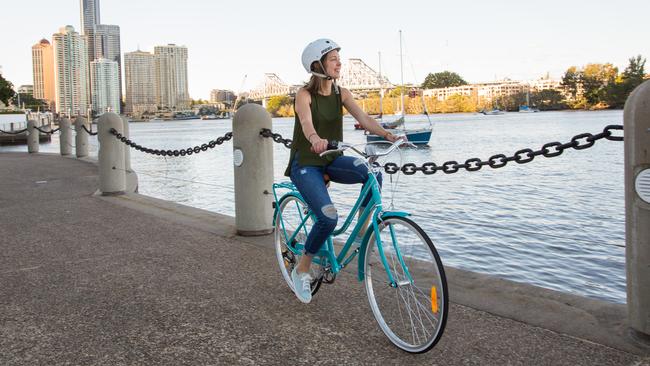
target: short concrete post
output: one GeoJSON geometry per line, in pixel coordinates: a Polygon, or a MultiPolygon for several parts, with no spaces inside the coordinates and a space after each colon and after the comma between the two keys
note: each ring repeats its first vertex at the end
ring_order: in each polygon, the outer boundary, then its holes
{"type": "Polygon", "coordinates": [[[40,135],[39,131],[35,128],[37,123],[35,119],[31,118],[28,118],[27,123],[27,132],[26,130],[27,137],[28,153],[39,153],[39,141],[40,135]]]}
{"type": "Polygon", "coordinates": [[[236,112],[233,121],[233,130],[235,209],[237,234],[246,236],[263,235],[272,232],[272,219],[273,211],[272,207],[273,162],[273,140],[260,136],[260,129],[265,128],[271,129],[272,125],[271,115],[261,106],[251,103],[245,105],[236,112]]]}
{"type": "Polygon", "coordinates": [[[75,120],[75,128],[76,134],[75,138],[76,156],[78,158],[80,158],[88,156],[88,134],[83,128],[83,126],[89,127],[85,117],[77,116],[75,120]]]}
{"type": "MultiPolygon", "coordinates": [[[[130,158],[130,152],[131,148],[125,145],[124,149],[126,177],[126,191],[131,193],[135,192],[136,194],[138,191],[138,178],[136,173],[132,170],[130,158]]],[[[130,138],[130,134],[129,121],[125,116],[121,116],[123,123],[123,135],[128,138],[130,138]]]]}
{"type": "Polygon", "coordinates": [[[624,115],[625,190],[626,216],[626,261],[628,318],[630,327],[637,332],[650,336],[650,81],[646,81],[634,90],[626,102],[624,115]]]}
{"type": "Polygon", "coordinates": [[[112,195],[123,194],[126,188],[125,181],[125,173],[124,144],[113,135],[109,131],[114,128],[120,135],[123,131],[123,122],[119,115],[109,112],[102,114],[98,121],[98,131],[99,151],[98,155],[100,188],[102,195],[112,195]]]}
{"type": "Polygon", "coordinates": [[[61,155],[65,156],[71,154],[72,139],[71,122],[66,116],[59,121],[59,125],[60,147],[61,155]]]}

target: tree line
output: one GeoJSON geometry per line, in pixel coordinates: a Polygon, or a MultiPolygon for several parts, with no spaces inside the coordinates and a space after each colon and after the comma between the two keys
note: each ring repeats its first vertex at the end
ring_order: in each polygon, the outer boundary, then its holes
{"type": "MultiPolygon", "coordinates": [[[[544,110],[623,108],[625,102],[631,91],[650,76],[645,74],[646,59],[639,55],[629,59],[629,64],[620,74],[617,68],[610,63],[600,64],[588,64],[582,67],[570,66],[561,78],[561,90],[545,90],[520,93],[498,97],[492,101],[479,100],[478,96],[454,95],[441,102],[434,97],[421,97],[422,89],[431,89],[461,86],[468,84],[459,74],[449,71],[428,74],[420,86],[404,86],[405,114],[421,114],[425,110],[430,113],[476,112],[482,109],[490,109],[497,105],[502,110],[515,111],[527,102],[532,106],[544,110]]],[[[370,93],[357,101],[368,114],[379,114],[381,109],[385,115],[401,111],[400,96],[402,87],[398,86],[390,90],[383,99],[382,108],[379,107],[380,103],[379,93],[370,93]]],[[[287,117],[294,116],[293,99],[287,96],[270,97],[266,108],[274,117],[287,117]]]]}

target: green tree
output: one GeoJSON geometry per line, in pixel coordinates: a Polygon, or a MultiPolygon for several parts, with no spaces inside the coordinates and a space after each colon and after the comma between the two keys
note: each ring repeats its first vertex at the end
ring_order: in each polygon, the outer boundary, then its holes
{"type": "Polygon", "coordinates": [[[568,94],[570,94],[573,99],[577,99],[578,90],[580,83],[581,76],[581,72],[577,68],[576,66],[570,66],[562,77],[561,85],[564,87],[568,94]]]}
{"type": "Polygon", "coordinates": [[[629,64],[626,68],[616,79],[615,83],[609,84],[607,89],[606,96],[607,103],[610,108],[622,108],[631,92],[644,81],[644,68],[646,60],[639,55],[629,59],[629,64]]]}
{"type": "Polygon", "coordinates": [[[0,76],[0,100],[3,104],[8,105],[12,98],[14,97],[15,93],[13,89],[13,84],[9,81],[5,79],[1,74],[0,76]]]}
{"type": "Polygon", "coordinates": [[[442,88],[449,87],[453,87],[457,86],[466,85],[467,83],[460,75],[454,72],[446,71],[435,73],[429,73],[426,77],[422,85],[422,89],[442,88]]]}
{"type": "Polygon", "coordinates": [[[586,101],[589,106],[593,106],[600,103],[607,103],[607,99],[608,90],[611,85],[615,84],[618,73],[618,69],[610,63],[605,64],[589,64],[584,67],[581,77],[582,86],[584,90],[584,94],[586,101]]]}
{"type": "Polygon", "coordinates": [[[20,93],[19,95],[21,104],[25,106],[25,108],[30,109],[34,111],[40,110],[42,111],[49,110],[49,107],[46,101],[34,98],[31,94],[20,93]]]}
{"type": "Polygon", "coordinates": [[[547,89],[536,92],[533,92],[530,96],[531,104],[537,107],[541,110],[554,110],[565,109],[568,107],[561,92],[555,90],[547,89]]]}

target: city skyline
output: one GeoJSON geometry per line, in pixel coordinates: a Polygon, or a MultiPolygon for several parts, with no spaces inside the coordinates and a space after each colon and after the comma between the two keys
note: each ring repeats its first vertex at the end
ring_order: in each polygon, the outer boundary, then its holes
{"type": "MultiPolygon", "coordinates": [[[[274,73],[291,85],[308,79],[298,60],[304,45],[314,38],[330,37],[342,45],[342,59],[359,58],[377,71],[378,52],[382,53],[382,73],[394,83],[399,83],[399,48],[398,29],[404,30],[404,82],[421,83],[427,73],[448,70],[457,72],[469,82],[483,82],[507,77],[520,80],[536,79],[548,73],[557,79],[570,66],[610,62],[622,70],[631,56],[650,56],[650,45],[642,38],[644,15],[650,12],[650,4],[639,1],[626,1],[614,7],[586,1],[568,3],[552,1],[543,6],[505,1],[494,4],[478,4],[470,8],[457,4],[437,4],[417,0],[404,10],[403,20],[398,19],[395,4],[362,2],[351,4],[335,1],[326,4],[332,13],[321,20],[321,26],[313,25],[319,15],[294,1],[281,6],[266,3],[226,4],[207,4],[190,0],[180,4],[166,0],[133,2],[117,0],[101,2],[101,21],[120,26],[123,53],[152,48],[158,45],[172,43],[186,46],[190,51],[188,59],[188,81],[190,98],[207,100],[211,89],[230,89],[236,92],[253,89],[266,73],[274,73]],[[636,9],[623,17],[613,15],[629,8],[636,9]]],[[[54,30],[69,24],[81,30],[79,1],[56,3],[37,1],[29,4],[17,4],[14,14],[30,14],[30,23],[24,23],[24,15],[8,17],[7,26],[21,29],[18,35],[2,40],[3,57],[0,61],[4,75],[16,85],[31,84],[30,47],[40,39],[49,37],[54,30]],[[34,7],[40,10],[31,14],[34,7]]]]}

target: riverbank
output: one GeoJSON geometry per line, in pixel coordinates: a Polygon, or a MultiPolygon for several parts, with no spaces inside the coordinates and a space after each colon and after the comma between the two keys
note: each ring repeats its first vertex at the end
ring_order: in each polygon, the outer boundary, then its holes
{"type": "Polygon", "coordinates": [[[0,299],[0,363],[13,365],[52,364],[286,364],[288,359],[297,364],[327,363],[346,364],[499,365],[503,364],[552,365],[643,365],[649,362],[650,351],[627,337],[624,306],[566,294],[448,268],[452,301],[447,329],[440,343],[430,353],[414,356],[398,350],[388,342],[372,317],[363,287],[348,270],[333,285],[323,288],[309,306],[299,303],[283,281],[277,269],[271,237],[241,237],[234,235],[234,218],[137,194],[114,197],[97,197],[97,167],[91,162],[45,154],[1,153],[0,158],[0,198],[4,204],[0,209],[0,266],[0,299]]]}

